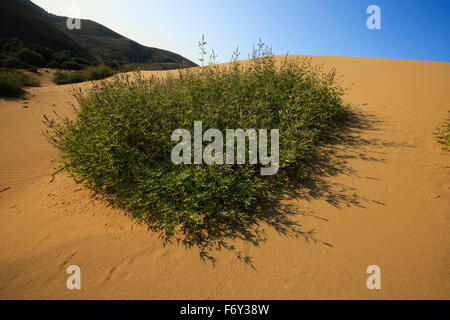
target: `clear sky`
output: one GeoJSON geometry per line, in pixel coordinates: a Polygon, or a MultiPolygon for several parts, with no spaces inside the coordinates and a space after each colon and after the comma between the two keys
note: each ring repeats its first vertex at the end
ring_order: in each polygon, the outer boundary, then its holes
{"type": "Polygon", "coordinates": [[[304,54],[388,58],[442,61],[450,62],[450,0],[250,0],[69,0],[31,0],[51,13],[67,16],[69,6],[79,6],[82,18],[96,21],[123,35],[144,45],[165,49],[178,53],[199,64],[198,42],[204,33],[208,48],[216,51],[220,63],[229,61],[233,50],[239,45],[242,59],[246,58],[252,47],[260,38],[273,47],[274,54],[304,54]],[[366,21],[369,16],[366,12],[368,5],[378,5],[381,10],[381,30],[369,30],[366,25],[366,21]]]}

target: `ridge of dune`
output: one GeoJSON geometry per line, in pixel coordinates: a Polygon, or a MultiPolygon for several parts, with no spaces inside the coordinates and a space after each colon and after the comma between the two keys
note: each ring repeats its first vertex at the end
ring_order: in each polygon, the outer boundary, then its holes
{"type": "MultiPolygon", "coordinates": [[[[344,99],[359,118],[341,143],[326,147],[321,151],[326,161],[318,165],[317,174],[310,182],[299,187],[300,198],[287,200],[298,212],[286,217],[305,231],[316,230],[312,238],[293,232],[280,232],[270,225],[260,225],[261,237],[254,242],[228,238],[224,239],[234,249],[210,250],[206,254],[218,260],[215,265],[199,257],[200,249],[175,242],[164,244],[157,234],[128,217],[122,211],[109,207],[63,173],[53,175],[57,152],[43,136],[42,114],[70,114],[73,100],[69,89],[89,86],[84,84],[60,86],[47,86],[27,89],[27,100],[0,99],[0,191],[0,208],[0,299],[321,299],[448,299],[450,295],[450,233],[450,154],[441,152],[434,135],[435,128],[440,125],[450,109],[450,63],[383,59],[313,56],[312,62],[323,63],[325,70],[335,66],[349,90],[344,99]],[[66,289],[66,267],[72,264],[80,266],[82,274],[82,290],[66,289]],[[366,286],[368,265],[378,265],[381,269],[381,290],[369,290],[366,286]]],[[[144,76],[164,72],[144,72],[144,76]]]]}

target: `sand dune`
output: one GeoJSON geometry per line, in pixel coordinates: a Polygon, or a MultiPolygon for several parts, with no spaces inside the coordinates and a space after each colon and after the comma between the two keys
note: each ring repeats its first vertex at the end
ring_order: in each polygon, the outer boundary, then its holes
{"type": "Polygon", "coordinates": [[[70,114],[71,88],[88,85],[56,86],[44,81],[44,87],[28,89],[28,100],[0,100],[0,190],[10,188],[0,193],[0,299],[32,298],[43,299],[115,298],[174,299],[416,299],[448,299],[450,295],[450,155],[441,152],[433,133],[442,122],[450,108],[450,63],[317,56],[312,59],[328,68],[335,66],[347,85],[353,84],[345,98],[357,116],[351,129],[338,144],[324,148],[314,176],[304,185],[298,187],[299,198],[285,201],[298,211],[277,225],[261,225],[252,242],[241,238],[225,237],[221,240],[235,247],[208,251],[202,260],[198,246],[189,247],[175,241],[166,244],[154,233],[91,195],[72,179],[60,172],[52,178],[57,153],[42,135],[42,114],[50,114],[54,110],[62,114],[70,114]],[[80,266],[82,274],[82,290],[66,289],[66,267],[72,264],[80,266]],[[381,290],[369,290],[366,286],[366,267],[374,264],[381,267],[381,290]],[[286,222],[297,223],[296,231],[286,222]],[[311,236],[300,233],[315,229],[311,236]],[[214,266],[207,257],[218,259],[214,266]]]}

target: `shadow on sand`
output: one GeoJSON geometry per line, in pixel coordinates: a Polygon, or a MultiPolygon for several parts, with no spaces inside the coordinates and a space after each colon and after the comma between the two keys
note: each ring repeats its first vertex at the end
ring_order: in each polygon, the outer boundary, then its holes
{"type": "MultiPolygon", "coordinates": [[[[357,190],[339,183],[331,182],[329,178],[338,175],[357,175],[354,169],[349,166],[348,161],[352,159],[384,162],[382,148],[387,147],[393,147],[397,145],[376,139],[368,139],[363,137],[364,133],[377,130],[382,122],[379,118],[361,111],[349,111],[341,126],[320,146],[314,156],[305,161],[306,166],[310,169],[306,177],[298,180],[290,180],[276,186],[277,190],[274,198],[270,201],[261,202],[247,222],[238,224],[223,224],[205,225],[203,229],[185,230],[182,235],[172,236],[153,226],[148,227],[153,231],[158,232],[164,244],[173,243],[184,246],[188,249],[196,247],[200,249],[200,258],[205,262],[209,262],[215,265],[217,260],[214,256],[214,252],[225,250],[231,250],[238,259],[255,269],[252,258],[236,248],[232,243],[237,240],[257,247],[267,241],[265,229],[272,228],[281,236],[296,238],[302,238],[309,243],[333,247],[331,243],[324,242],[317,236],[314,230],[304,230],[297,221],[299,215],[313,216],[326,221],[313,212],[307,212],[295,205],[289,204],[290,200],[301,199],[309,201],[316,199],[323,200],[338,208],[353,206],[364,208],[366,204],[370,202],[385,205],[378,201],[360,196],[357,190]]],[[[372,180],[377,178],[365,177],[372,180]]]]}

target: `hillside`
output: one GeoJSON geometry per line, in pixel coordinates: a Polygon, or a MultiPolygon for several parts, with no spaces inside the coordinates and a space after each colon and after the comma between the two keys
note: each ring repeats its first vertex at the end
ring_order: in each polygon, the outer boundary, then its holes
{"type": "Polygon", "coordinates": [[[165,50],[143,46],[138,43],[127,38],[94,21],[81,19],[81,29],[69,30],[66,26],[66,18],[49,14],[49,19],[57,28],[85,49],[98,60],[116,60],[137,63],[174,63],[176,68],[181,64],[184,66],[194,66],[195,64],[179,55],[165,50]]]}
{"type": "Polygon", "coordinates": [[[73,51],[79,56],[90,60],[94,60],[93,56],[86,50],[76,43],[49,21],[44,14],[45,11],[39,11],[37,6],[33,7],[19,0],[2,0],[0,3],[0,38],[17,38],[28,44],[38,45],[50,48],[56,51],[69,50],[73,51]]]}
{"type": "Polygon", "coordinates": [[[57,16],[49,13],[29,0],[1,0],[0,5],[0,38],[17,38],[30,45],[38,45],[50,48],[56,51],[71,50],[81,57],[91,60],[107,61],[114,60],[131,63],[148,64],[154,68],[167,69],[195,66],[194,63],[175,53],[157,48],[146,47],[119,34],[96,22],[89,20],[81,20],[82,30],[68,30],[66,26],[67,17],[57,16]]]}

